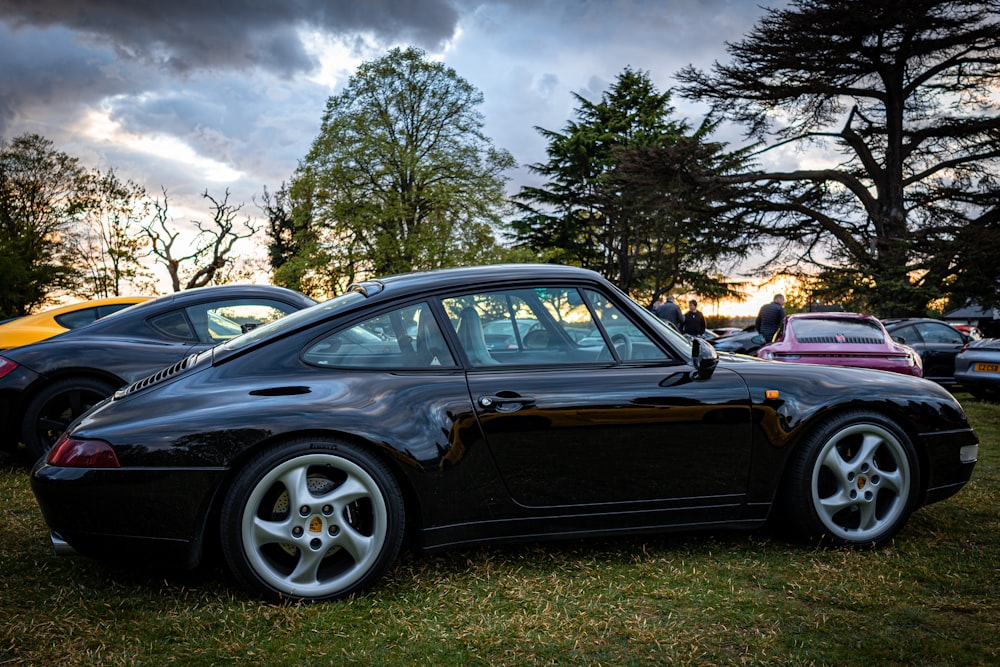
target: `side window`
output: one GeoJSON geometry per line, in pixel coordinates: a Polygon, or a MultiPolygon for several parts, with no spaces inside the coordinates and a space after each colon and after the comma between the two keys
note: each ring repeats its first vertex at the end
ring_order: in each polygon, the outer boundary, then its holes
{"type": "Polygon", "coordinates": [[[249,300],[234,300],[194,305],[185,309],[200,342],[214,344],[228,340],[256,327],[279,319],[297,309],[285,303],[264,299],[253,299],[249,300]]]}
{"type": "Polygon", "coordinates": [[[442,302],[466,358],[471,365],[577,363],[598,361],[664,358],[663,352],[602,295],[589,290],[586,297],[575,287],[513,290],[469,294],[446,299],[442,302]],[[616,353],[612,352],[594,314],[604,323],[609,335],[617,335],[616,353]]]}
{"type": "Polygon", "coordinates": [[[921,336],[917,333],[917,329],[913,326],[909,325],[897,329],[889,333],[895,339],[902,338],[905,344],[921,343],[921,336]]]}
{"type": "Polygon", "coordinates": [[[665,359],[666,355],[647,335],[622,313],[620,309],[603,294],[590,290],[585,290],[586,295],[595,311],[598,318],[602,323],[619,358],[623,360],[656,359],[665,359]]]}
{"type": "Polygon", "coordinates": [[[455,362],[447,347],[433,314],[425,302],[385,313],[345,329],[341,329],[309,345],[303,353],[302,358],[307,363],[323,367],[408,369],[442,367],[455,367],[455,362]]]}
{"type": "Polygon", "coordinates": [[[183,310],[178,310],[161,314],[153,318],[148,321],[149,325],[162,334],[168,337],[189,341],[193,341],[198,340],[183,310]]]}
{"type": "Polygon", "coordinates": [[[94,322],[99,316],[97,307],[92,307],[78,310],[60,315],[54,318],[57,323],[68,329],[74,329],[94,322]]]}
{"type": "Polygon", "coordinates": [[[931,343],[941,343],[962,345],[964,341],[959,333],[952,329],[946,326],[933,323],[923,323],[918,325],[921,335],[926,342],[931,343]]]}

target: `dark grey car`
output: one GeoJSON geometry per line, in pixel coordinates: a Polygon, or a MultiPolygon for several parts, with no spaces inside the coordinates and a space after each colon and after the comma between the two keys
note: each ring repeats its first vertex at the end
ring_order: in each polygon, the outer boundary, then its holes
{"type": "Polygon", "coordinates": [[[970,342],[955,358],[955,380],[976,397],[995,400],[1000,399],[1000,339],[989,338],[970,342]]]}

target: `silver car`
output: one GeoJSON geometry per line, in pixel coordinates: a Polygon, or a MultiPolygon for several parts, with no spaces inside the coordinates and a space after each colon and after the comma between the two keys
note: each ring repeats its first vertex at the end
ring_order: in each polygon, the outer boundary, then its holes
{"type": "Polygon", "coordinates": [[[1000,338],[987,338],[972,341],[962,349],[955,359],[955,378],[957,383],[961,385],[976,397],[986,399],[1000,399],[1000,338]]]}

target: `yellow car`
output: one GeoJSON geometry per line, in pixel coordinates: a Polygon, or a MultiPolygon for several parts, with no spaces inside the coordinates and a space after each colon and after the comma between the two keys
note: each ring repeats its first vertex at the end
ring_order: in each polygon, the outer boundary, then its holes
{"type": "Polygon", "coordinates": [[[19,346],[45,339],[92,322],[100,318],[127,307],[148,300],[152,297],[133,296],[131,297],[114,297],[76,303],[51,309],[38,313],[10,320],[0,324],[0,350],[19,346]]]}

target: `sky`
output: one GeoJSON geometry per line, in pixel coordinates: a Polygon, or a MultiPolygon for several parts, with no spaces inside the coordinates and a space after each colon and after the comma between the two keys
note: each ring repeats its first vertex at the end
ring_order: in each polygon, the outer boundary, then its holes
{"type": "MultiPolygon", "coordinates": [[[[534,181],[526,166],[545,160],[546,143],[536,128],[563,130],[578,105],[575,94],[597,101],[626,67],[646,72],[661,91],[675,86],[674,74],[689,63],[706,70],[716,60],[728,62],[725,43],[739,41],[764,13],[762,6],[783,6],[780,0],[172,0],[163,3],[135,0],[0,0],[0,137],[9,140],[26,132],[43,135],[87,168],[115,169],[120,177],[143,185],[153,196],[168,192],[171,214],[179,221],[211,218],[200,193],[221,196],[228,188],[231,202],[244,202],[247,215],[258,214],[252,200],[288,181],[318,133],[326,100],[341,91],[359,63],[380,57],[395,46],[417,46],[444,63],[483,93],[484,130],[496,146],[510,151],[520,166],[509,174],[511,193],[534,181]]],[[[698,122],[707,110],[675,96],[676,115],[698,122]]],[[[739,142],[736,129],[718,138],[739,142]]]]}

